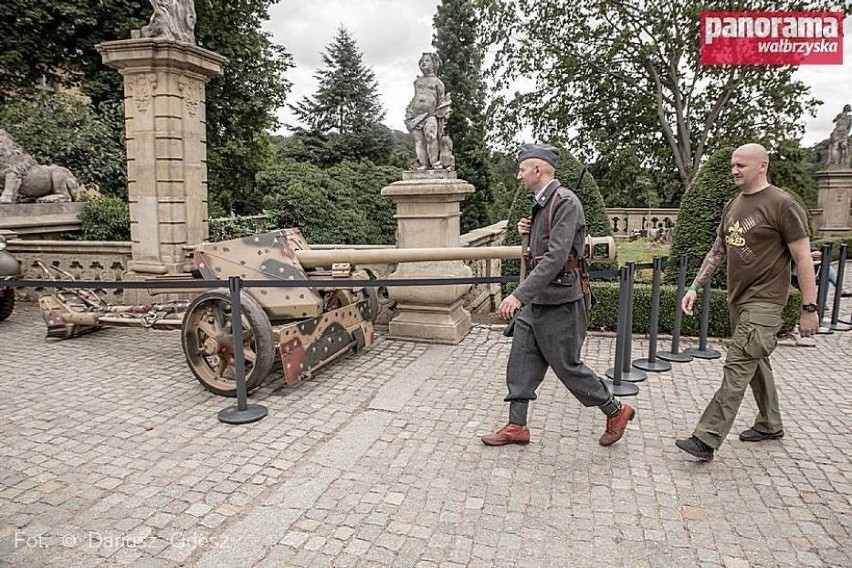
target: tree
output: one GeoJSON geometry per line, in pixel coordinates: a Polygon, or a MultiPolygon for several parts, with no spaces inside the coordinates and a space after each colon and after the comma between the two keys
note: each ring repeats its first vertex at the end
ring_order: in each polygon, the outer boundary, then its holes
{"type": "Polygon", "coordinates": [[[379,165],[396,165],[404,168],[412,159],[407,151],[396,146],[393,131],[381,124],[373,124],[359,131],[343,134],[323,133],[298,129],[283,142],[276,144],[276,152],[280,157],[309,162],[322,168],[327,168],[346,160],[356,161],[364,159],[379,165]]]}
{"type": "Polygon", "coordinates": [[[123,109],[118,103],[104,102],[97,109],[78,97],[62,93],[55,95],[42,93],[32,100],[22,99],[7,102],[0,107],[0,127],[10,133],[17,142],[41,164],[53,163],[67,167],[81,184],[96,184],[102,194],[127,199],[126,158],[124,143],[124,120],[123,109]]]}
{"type": "Polygon", "coordinates": [[[243,214],[256,213],[262,209],[262,193],[257,190],[255,177],[266,166],[271,155],[269,137],[265,132],[279,125],[275,111],[284,104],[291,85],[284,75],[293,65],[291,57],[282,46],[273,44],[268,33],[261,29],[262,22],[268,19],[268,9],[273,0],[243,0],[239,2],[224,0],[201,0],[196,2],[198,23],[196,35],[201,46],[228,57],[223,76],[211,80],[207,87],[208,184],[211,215],[233,211],[243,214]]]}
{"type": "Polygon", "coordinates": [[[377,166],[365,160],[358,162],[344,161],[327,169],[320,168],[310,163],[286,159],[258,174],[258,182],[264,195],[264,204],[278,227],[298,227],[310,243],[367,244],[393,244],[395,237],[396,225],[393,202],[380,194],[382,188],[399,179],[402,170],[389,166],[377,166]]]}
{"type": "MultiPolygon", "coordinates": [[[[703,258],[715,242],[717,229],[720,223],[722,211],[726,203],[739,193],[731,175],[731,158],[734,150],[729,146],[715,151],[697,173],[683,198],[674,233],[671,250],[672,259],[684,254],[692,258],[703,258]]],[[[726,270],[722,265],[712,277],[712,288],[726,288],[726,270]]],[[[672,283],[677,282],[677,270],[667,270],[666,281],[672,283]]],[[[694,266],[687,270],[687,283],[691,283],[699,269],[694,266]]]]}
{"type": "MultiPolygon", "coordinates": [[[[283,47],[272,44],[267,33],[261,31],[261,23],[268,18],[268,8],[274,0],[245,0],[238,2],[223,0],[196,0],[197,23],[196,36],[200,46],[218,52],[228,58],[223,77],[213,79],[207,86],[207,129],[210,206],[213,212],[257,212],[262,198],[254,191],[256,174],[264,165],[270,154],[265,130],[277,126],[275,111],[283,105],[291,84],[283,76],[293,63],[283,47]]],[[[94,46],[101,42],[128,38],[132,29],[141,27],[151,15],[150,5],[136,0],[119,0],[92,2],[54,0],[8,0],[0,4],[0,104],[7,98],[34,98],[43,77],[52,82],[78,87],[97,110],[103,102],[121,103],[123,96],[121,75],[104,65],[94,46]]]]}
{"type": "Polygon", "coordinates": [[[466,0],[442,0],[434,18],[435,33],[433,43],[442,62],[440,75],[452,100],[453,113],[446,123],[445,131],[453,141],[453,151],[459,176],[474,185],[476,191],[465,200],[462,206],[462,232],[487,225],[490,221],[489,208],[493,201],[492,192],[493,176],[489,162],[489,149],[485,141],[486,132],[485,107],[485,88],[481,73],[483,50],[478,37],[479,20],[474,5],[466,0]]]}
{"type": "Polygon", "coordinates": [[[94,45],[101,42],[129,37],[131,29],[142,27],[150,13],[150,7],[145,3],[134,0],[113,0],[109,2],[81,2],[74,0],[4,0],[0,5],[0,104],[7,98],[32,98],[39,92],[33,88],[44,83],[48,85],[80,86],[96,105],[106,100],[121,101],[121,75],[103,65],[94,45]]]}
{"type": "MultiPolygon", "coordinates": [[[[794,66],[703,66],[699,64],[699,15],[706,3],[690,0],[682,2],[628,2],[608,0],[544,0],[530,1],[496,0],[478,3],[490,41],[498,50],[491,72],[499,93],[522,76],[535,80],[535,87],[530,92],[498,97],[495,103],[500,112],[499,127],[506,136],[519,131],[522,124],[529,124],[541,139],[554,138],[564,141],[586,161],[594,161],[599,156],[630,151],[642,157],[641,167],[659,172],[676,171],[680,183],[679,192],[664,200],[674,204],[688,186],[706,155],[725,144],[735,145],[759,139],[771,145],[802,132],[801,117],[814,109],[817,102],[807,96],[810,88],[793,79],[794,66]]],[[[749,9],[828,9],[829,1],[748,2],[749,9]]],[[[736,1],[729,9],[741,7],[736,1]]]]}
{"type": "Polygon", "coordinates": [[[797,194],[801,199],[806,208],[817,208],[818,188],[814,174],[820,166],[817,149],[802,148],[797,140],[780,142],[770,153],[770,162],[768,176],[769,181],[779,187],[785,188],[797,194]]]}
{"type": "Polygon", "coordinates": [[[332,42],[326,48],[322,56],[325,68],[318,70],[314,77],[319,81],[318,89],[313,97],[309,96],[291,107],[298,119],[314,131],[326,134],[331,133],[344,134],[361,131],[370,125],[382,122],[385,114],[378,93],[378,84],[372,70],[363,63],[361,51],[345,27],[341,26],[332,42]]]}

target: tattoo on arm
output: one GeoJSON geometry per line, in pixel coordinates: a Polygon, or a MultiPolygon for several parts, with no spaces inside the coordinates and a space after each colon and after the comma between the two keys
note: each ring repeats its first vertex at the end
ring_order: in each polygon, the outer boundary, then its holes
{"type": "Polygon", "coordinates": [[[693,285],[700,287],[704,286],[710,279],[713,274],[726,259],[726,248],[724,240],[718,236],[712,247],[705,257],[703,261],[693,285]]]}

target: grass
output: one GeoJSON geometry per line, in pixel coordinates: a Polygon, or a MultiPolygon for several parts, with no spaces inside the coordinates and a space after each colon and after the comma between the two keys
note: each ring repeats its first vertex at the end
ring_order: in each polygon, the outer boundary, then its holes
{"type": "MultiPolygon", "coordinates": [[[[641,238],[633,241],[625,240],[617,240],[617,261],[619,266],[623,266],[630,261],[639,264],[651,263],[656,256],[667,258],[670,251],[670,244],[664,243],[655,243],[647,238],[641,238]]],[[[638,270],[635,275],[636,282],[644,282],[648,283],[652,281],[653,272],[650,268],[643,270],[638,270]]]]}
{"type": "Polygon", "coordinates": [[[649,239],[645,238],[641,238],[633,241],[623,240],[617,240],[617,259],[619,266],[624,266],[627,262],[644,263],[648,263],[652,262],[655,256],[669,257],[670,244],[654,243],[649,239]]]}

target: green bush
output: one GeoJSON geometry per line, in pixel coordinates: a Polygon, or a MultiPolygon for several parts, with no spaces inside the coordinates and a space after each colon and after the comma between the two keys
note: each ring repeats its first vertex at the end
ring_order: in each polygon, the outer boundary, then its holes
{"type": "Polygon", "coordinates": [[[124,200],[113,197],[102,197],[85,203],[84,209],[81,213],[82,229],[82,239],[96,241],[130,241],[130,218],[128,205],[124,200]]]}
{"type": "Polygon", "coordinates": [[[401,179],[401,169],[390,166],[377,166],[368,161],[354,162],[345,161],[326,169],[308,163],[283,160],[280,164],[259,173],[257,180],[258,187],[264,195],[264,207],[277,227],[298,227],[310,243],[373,244],[394,244],[396,231],[395,207],[390,199],[381,195],[381,188],[401,179]]]}
{"type": "MultiPolygon", "coordinates": [[[[614,331],[617,327],[618,303],[618,283],[608,282],[593,282],[592,287],[598,302],[597,306],[592,310],[588,325],[589,329],[614,331]]],[[[712,337],[727,337],[731,335],[726,291],[714,289],[711,295],[708,335],[712,337]]],[[[633,333],[648,333],[650,328],[651,296],[651,284],[635,284],[633,290],[633,333]]],[[[658,334],[671,334],[673,330],[676,305],[676,286],[662,285],[660,292],[660,304],[658,334]]],[[[782,314],[783,324],[779,334],[785,334],[791,332],[798,322],[800,312],[801,296],[797,290],[792,290],[782,314]]],[[[700,331],[701,296],[700,294],[692,316],[682,316],[681,336],[698,336],[700,331]]]]}
{"type": "Polygon", "coordinates": [[[560,159],[559,166],[556,170],[556,177],[563,185],[576,193],[583,205],[587,229],[587,233],[592,236],[612,236],[612,228],[606,214],[605,205],[597,183],[590,172],[586,173],[580,186],[575,186],[583,167],[579,161],[564,148],[560,148],[560,159]]]}
{"type": "Polygon", "coordinates": [[[0,107],[0,127],[10,133],[22,147],[40,163],[61,165],[69,169],[81,184],[96,184],[102,194],[126,198],[127,190],[123,106],[119,103],[103,103],[96,109],[77,96],[65,94],[44,94],[31,101],[23,100],[10,101],[0,107]]]}
{"type": "Polygon", "coordinates": [[[211,218],[209,221],[209,242],[215,242],[235,239],[269,231],[275,228],[271,218],[266,215],[257,215],[253,216],[241,216],[218,218],[211,218]]]}
{"type": "MultiPolygon", "coordinates": [[[[737,195],[738,190],[732,179],[730,162],[733,152],[733,148],[722,148],[713,153],[698,172],[681,200],[681,205],[672,241],[671,259],[685,254],[690,257],[703,258],[714,243],[723,208],[730,199],[737,195]]],[[[712,287],[717,288],[726,288],[726,270],[723,265],[715,273],[712,279],[712,287]]],[[[674,284],[677,279],[677,271],[666,272],[665,283],[674,284]]],[[[688,268],[687,275],[687,284],[691,283],[698,271],[698,266],[688,268]]]]}
{"type": "MultiPolygon", "coordinates": [[[[843,243],[847,245],[847,270],[852,270],[852,236],[836,236],[834,237],[819,237],[812,240],[813,245],[818,248],[825,244],[832,244],[831,254],[833,262],[839,260],[840,251],[840,247],[843,243]]],[[[849,276],[844,277],[849,279],[849,276]]]]}

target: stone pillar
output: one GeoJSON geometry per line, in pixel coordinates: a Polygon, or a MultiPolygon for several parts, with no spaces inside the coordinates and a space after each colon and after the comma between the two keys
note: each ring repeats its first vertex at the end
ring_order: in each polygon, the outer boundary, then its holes
{"type": "MultiPolygon", "coordinates": [[[[403,180],[382,189],[382,194],[393,200],[397,209],[397,244],[399,248],[438,247],[460,247],[460,202],[475,189],[472,185],[456,178],[454,173],[437,170],[403,172],[403,180]]],[[[454,344],[460,341],[472,327],[470,313],[462,307],[463,297],[470,288],[469,284],[447,286],[390,287],[389,296],[397,302],[398,315],[389,322],[389,334],[391,338],[454,344]]],[[[461,261],[400,263],[389,278],[471,278],[472,270],[461,261]]]]}
{"type": "Polygon", "coordinates": [[[96,46],[105,64],[118,70],[123,76],[128,175],[128,191],[131,223],[132,261],[128,268],[136,273],[166,274],[184,271],[184,247],[198,245],[208,236],[205,84],[213,77],[221,75],[226,58],[196,46],[163,39],[144,38],[106,42],[96,46]]]}
{"type": "Polygon", "coordinates": [[[818,196],[818,207],[822,212],[820,227],[816,229],[820,236],[845,235],[852,233],[852,227],[850,227],[850,206],[852,206],[852,169],[844,168],[842,169],[832,169],[816,172],[819,191],[818,196]]]}

